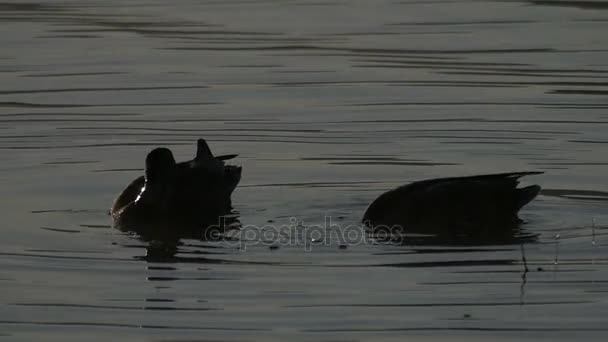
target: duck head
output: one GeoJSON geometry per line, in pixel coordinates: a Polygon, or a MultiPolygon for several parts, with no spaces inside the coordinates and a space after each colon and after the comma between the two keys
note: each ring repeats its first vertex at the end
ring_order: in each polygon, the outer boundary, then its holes
{"type": "Polygon", "coordinates": [[[170,200],[171,195],[175,187],[175,181],[177,173],[177,168],[176,163],[171,151],[166,148],[156,148],[149,153],[146,158],[145,177],[145,184],[141,192],[135,202],[143,200],[149,203],[152,202],[166,206],[170,200]]]}
{"type": "Polygon", "coordinates": [[[156,148],[149,153],[146,158],[146,163],[145,174],[146,182],[154,183],[158,183],[174,176],[176,163],[171,151],[166,148],[156,148]]]}

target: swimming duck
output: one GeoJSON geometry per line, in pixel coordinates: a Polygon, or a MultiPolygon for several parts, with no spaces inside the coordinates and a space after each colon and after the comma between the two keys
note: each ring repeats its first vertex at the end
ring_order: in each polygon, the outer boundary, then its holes
{"type": "MultiPolygon", "coordinates": [[[[186,185],[191,181],[191,177],[198,173],[199,175],[204,177],[211,169],[215,169],[217,177],[217,172],[224,171],[226,180],[225,188],[226,192],[229,196],[237,186],[241,176],[241,167],[228,165],[224,165],[224,161],[232,159],[238,156],[237,154],[222,155],[214,158],[204,138],[197,141],[197,151],[194,159],[176,164],[177,170],[177,176],[181,181],[182,184],[186,185]]],[[[131,182],[121,193],[115,200],[110,211],[111,215],[135,200],[140,193],[145,184],[145,176],[140,176],[131,182]]]]}
{"type": "Polygon", "coordinates": [[[242,167],[227,165],[223,162],[238,155],[226,155],[214,157],[204,139],[199,139],[197,143],[197,153],[194,159],[186,162],[176,163],[170,150],[163,148],[158,148],[149,153],[146,159],[146,175],[137,178],[127,186],[114,202],[110,212],[114,220],[115,226],[125,226],[144,225],[150,222],[159,223],[159,217],[176,225],[188,224],[192,227],[207,223],[216,224],[219,216],[228,214],[231,210],[230,196],[240,180],[242,167]],[[138,208],[151,208],[156,207],[161,209],[147,216],[155,219],[149,219],[139,214],[147,212],[138,208]],[[162,192],[155,189],[162,188],[162,192]]]}
{"type": "Polygon", "coordinates": [[[521,222],[517,214],[520,209],[535,198],[542,188],[537,185],[517,188],[519,178],[528,175],[536,175],[544,172],[514,172],[473,176],[432,179],[414,182],[389,191],[381,195],[371,203],[364,214],[362,222],[370,228],[402,233],[408,232],[448,236],[464,235],[478,237],[490,237],[502,230],[515,229],[521,222]]]}

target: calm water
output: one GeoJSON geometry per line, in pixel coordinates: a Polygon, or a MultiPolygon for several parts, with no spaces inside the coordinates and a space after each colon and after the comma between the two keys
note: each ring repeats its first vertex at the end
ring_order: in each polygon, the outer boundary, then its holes
{"type": "Polygon", "coordinates": [[[83,0],[84,1],[0,2],[0,137],[3,234],[0,244],[0,341],[54,340],[213,341],[276,341],[467,340],[606,339],[608,307],[608,178],[608,7],[604,1],[455,1],[243,0],[239,1],[83,0]],[[237,232],[226,242],[185,241],[175,258],[161,262],[145,261],[146,243],[112,229],[107,211],[115,195],[142,170],[144,155],[154,146],[169,146],[180,160],[192,158],[197,137],[206,137],[215,153],[238,153],[244,176],[232,199],[244,225],[286,225],[257,243],[237,232]],[[358,223],[367,204],[383,191],[410,181],[441,176],[541,169],[547,173],[524,180],[544,185],[544,193],[522,211],[526,232],[539,235],[538,242],[519,245],[464,247],[395,245],[372,240],[346,244],[337,237],[346,230],[361,238],[362,230],[343,228],[358,223]],[[308,227],[323,224],[328,215],[334,224],[321,237],[308,227]]]}

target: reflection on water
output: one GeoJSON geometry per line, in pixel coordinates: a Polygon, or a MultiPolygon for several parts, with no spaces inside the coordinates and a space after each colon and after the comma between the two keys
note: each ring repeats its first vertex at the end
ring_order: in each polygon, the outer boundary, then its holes
{"type": "Polygon", "coordinates": [[[602,1],[264,1],[52,1],[0,2],[1,43],[0,60],[0,185],[8,200],[3,202],[4,230],[0,262],[0,336],[15,340],[108,340],[115,339],[168,341],[319,340],[488,339],[604,339],[606,309],[606,170],[608,66],[605,35],[608,13],[602,1]],[[148,243],[109,227],[108,207],[125,182],[141,174],[143,156],[154,146],[169,146],[179,160],[191,159],[192,141],[203,136],[217,153],[238,153],[244,176],[232,199],[244,228],[212,241],[185,239],[152,255],[148,243]],[[536,180],[545,190],[520,213],[526,223],[510,243],[471,247],[417,236],[398,241],[371,236],[358,225],[366,206],[381,193],[404,183],[428,178],[524,170],[545,170],[536,180]],[[248,227],[263,227],[257,236],[248,236],[248,227]]]}

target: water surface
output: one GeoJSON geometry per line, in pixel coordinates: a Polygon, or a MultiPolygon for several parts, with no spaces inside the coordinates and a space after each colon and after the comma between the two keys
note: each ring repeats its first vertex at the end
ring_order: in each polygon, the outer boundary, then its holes
{"type": "Polygon", "coordinates": [[[48,340],[219,341],[286,340],[312,341],[443,340],[536,340],[605,339],[608,309],[607,208],[608,96],[608,9],[602,1],[305,1],[81,0],[0,3],[0,136],[3,237],[0,247],[0,339],[15,341],[48,340]],[[243,225],[280,225],[257,244],[236,233],[231,241],[211,242],[185,240],[174,259],[146,260],[146,243],[110,228],[108,209],[115,195],[142,170],[144,155],[155,146],[169,146],[180,161],[191,158],[198,137],[205,137],[217,154],[237,153],[245,174],[232,199],[243,225]],[[546,171],[524,182],[543,184],[544,193],[522,211],[526,232],[539,235],[536,243],[477,247],[393,244],[366,238],[364,243],[348,243],[337,238],[345,231],[364,232],[345,228],[358,223],[367,204],[385,190],[414,180],[445,176],[524,170],[546,171]],[[323,225],[330,216],[333,225],[319,237],[312,226],[323,225]]]}

